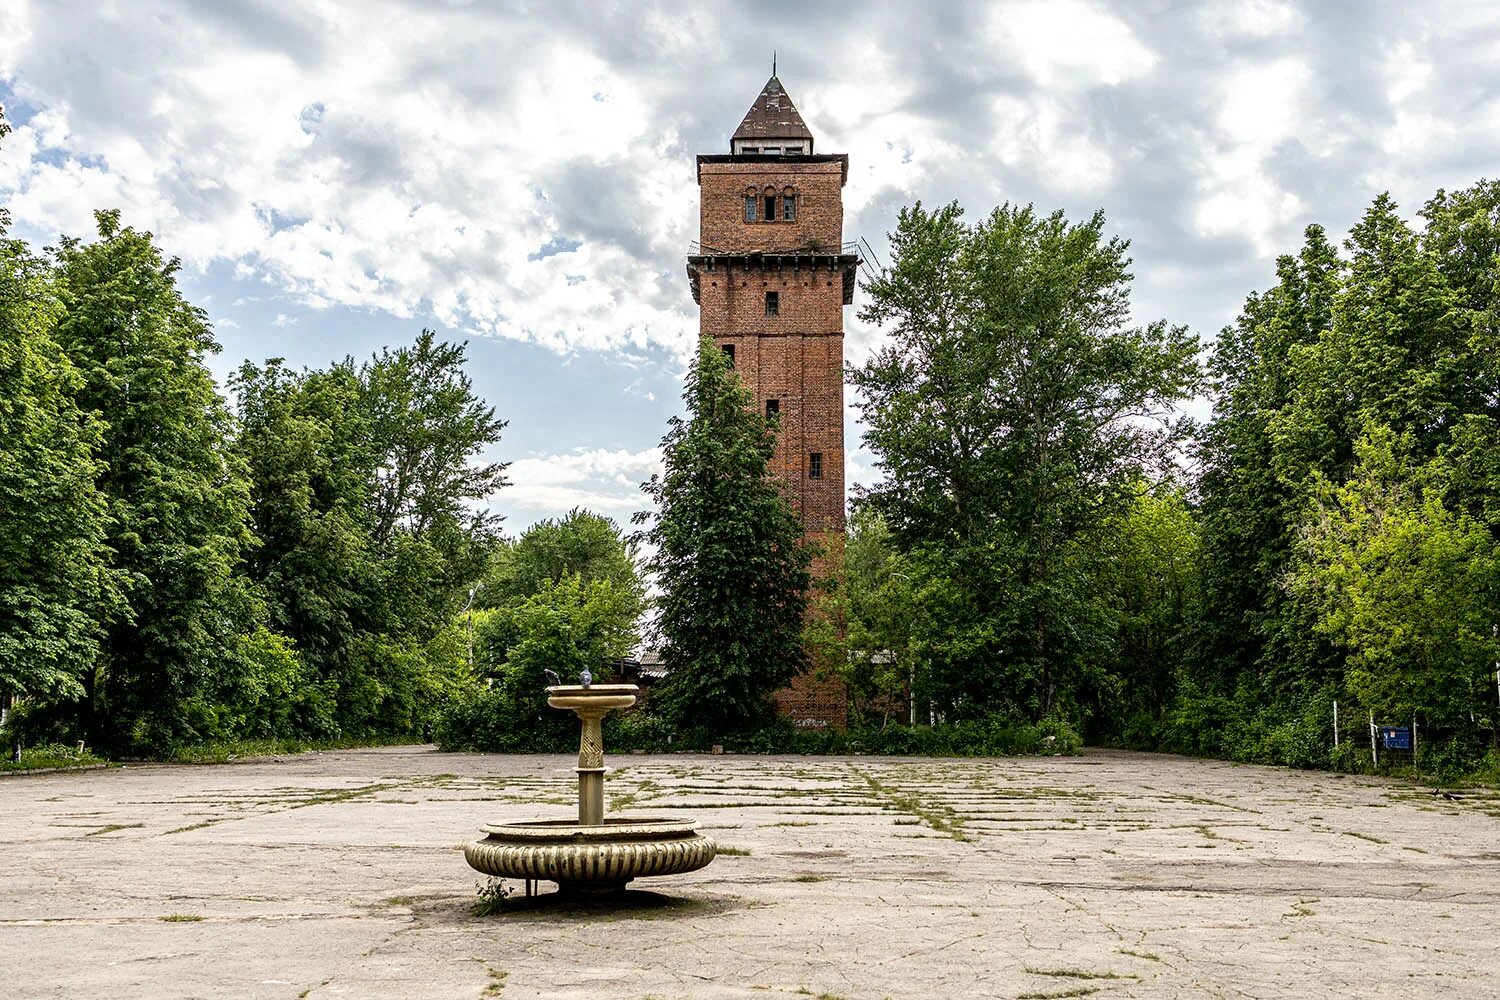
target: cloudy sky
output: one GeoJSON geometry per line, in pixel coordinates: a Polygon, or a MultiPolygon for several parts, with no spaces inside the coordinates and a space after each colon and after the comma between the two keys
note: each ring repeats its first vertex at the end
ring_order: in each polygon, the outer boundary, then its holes
{"type": "MultiPolygon", "coordinates": [[[[16,130],[0,149],[0,196],[22,236],[43,246],[61,234],[88,234],[93,208],[116,207],[184,261],[187,294],[211,313],[224,352],[211,362],[220,378],[247,357],[314,365],[411,340],[423,325],[468,341],[475,383],[511,424],[494,457],[512,462],[512,485],[495,500],[513,530],[581,503],[622,520],[643,504],[635,486],[652,470],[697,324],[682,261],[697,226],[694,154],[727,151],[728,137],[767,78],[774,47],[782,80],[825,151],[850,154],[845,238],[866,237],[880,254],[900,205],[957,199],[975,215],[1008,200],[1082,216],[1102,207],[1114,231],[1133,241],[1136,315],[1186,323],[1209,339],[1313,220],[1341,233],[1383,189],[1412,213],[1433,191],[1496,175],[1500,154],[1500,17],[1488,3],[1083,2],[639,3],[204,0],[195,2],[0,0],[0,102],[16,130]]],[[[861,361],[880,334],[859,322],[849,309],[848,360],[861,361]]],[[[871,476],[869,454],[853,453],[852,479],[871,476]]]]}

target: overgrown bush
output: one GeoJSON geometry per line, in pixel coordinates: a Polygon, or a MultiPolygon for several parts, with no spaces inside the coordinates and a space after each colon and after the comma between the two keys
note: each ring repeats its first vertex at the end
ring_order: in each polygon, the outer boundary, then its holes
{"type": "MultiPolygon", "coordinates": [[[[1082,744],[1074,729],[1063,720],[1049,719],[1035,724],[995,718],[949,725],[928,726],[896,724],[846,729],[798,729],[785,717],[747,730],[719,734],[702,727],[675,731],[667,720],[643,710],[607,718],[603,735],[608,751],[703,752],[716,745],[735,753],[788,754],[869,754],[873,755],[982,757],[1075,752],[1082,744]]],[[[544,700],[536,697],[534,717],[517,725],[517,705],[499,688],[469,693],[449,704],[435,735],[440,749],[503,752],[571,752],[577,748],[577,723],[572,719],[546,708],[544,700]]]]}

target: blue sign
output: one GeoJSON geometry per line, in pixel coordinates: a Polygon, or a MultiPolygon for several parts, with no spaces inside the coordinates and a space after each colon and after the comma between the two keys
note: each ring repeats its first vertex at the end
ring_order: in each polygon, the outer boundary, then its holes
{"type": "Polygon", "coordinates": [[[1412,732],[1410,726],[1380,726],[1380,733],[1381,744],[1385,749],[1400,750],[1412,750],[1412,732]]]}

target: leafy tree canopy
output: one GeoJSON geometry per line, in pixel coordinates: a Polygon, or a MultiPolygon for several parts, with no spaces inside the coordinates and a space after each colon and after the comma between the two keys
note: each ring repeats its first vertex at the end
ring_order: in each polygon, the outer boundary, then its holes
{"type": "Polygon", "coordinates": [[[802,637],[812,556],[803,541],[802,527],[768,464],[774,450],[775,433],[714,342],[705,336],[688,374],[685,391],[686,417],[673,417],[663,441],[664,471],[642,487],[656,506],[655,519],[642,536],[656,549],[649,565],[661,590],[655,630],[669,674],[652,696],[665,713],[680,724],[724,731],[744,728],[770,715],[769,695],[786,684],[806,663],[802,637]]]}

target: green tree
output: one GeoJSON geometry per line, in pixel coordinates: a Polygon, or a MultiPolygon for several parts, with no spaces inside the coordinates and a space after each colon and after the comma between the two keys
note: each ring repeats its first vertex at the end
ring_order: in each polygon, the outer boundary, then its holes
{"type": "Polygon", "coordinates": [[[769,694],[787,684],[805,664],[802,636],[810,583],[810,552],[803,542],[801,525],[768,465],[774,449],[775,433],[712,339],[702,338],[683,393],[687,417],[673,417],[663,441],[664,471],[642,487],[656,506],[655,519],[643,536],[656,548],[649,565],[661,590],[655,627],[669,674],[652,697],[666,714],[680,723],[722,732],[750,726],[770,716],[769,694]]]}
{"type": "Polygon", "coordinates": [[[360,366],[351,358],[322,370],[289,371],[279,360],[241,367],[233,380],[242,427],[237,443],[252,475],[254,527],[261,543],[248,562],[250,575],[266,595],[271,625],[292,639],[310,667],[336,694],[338,723],[344,733],[422,733],[465,662],[438,638],[454,628],[454,618],[491,555],[497,520],[480,505],[505,485],[504,464],[473,461],[499,440],[504,424],[476,394],[464,370],[464,347],[439,342],[425,330],[412,346],[384,351],[360,366]]]}
{"type": "Polygon", "coordinates": [[[178,261],[164,259],[149,234],[121,227],[118,212],[99,212],[97,243],[64,238],[55,254],[63,313],[57,324],[57,338],[80,372],[79,408],[103,414],[104,432],[97,452],[104,471],[97,481],[110,506],[108,539],[129,611],[109,621],[101,656],[102,691],[87,675],[96,732],[113,747],[163,748],[207,735],[212,730],[215,693],[233,663],[236,637],[247,630],[254,609],[236,569],[250,542],[247,519],[249,497],[241,463],[229,447],[230,416],[202,359],[217,348],[203,312],[184,301],[175,283],[178,261]]]}
{"type": "MultiPolygon", "coordinates": [[[[106,504],[94,484],[101,471],[93,456],[102,432],[98,421],[75,401],[82,378],[51,335],[62,312],[47,263],[31,256],[20,241],[7,238],[4,213],[0,211],[0,726],[5,725],[12,701],[23,697],[55,702],[79,699],[99,653],[100,625],[114,591],[104,539],[107,527],[106,504]]],[[[0,117],[0,138],[7,127],[0,117]]]]}
{"type": "Polygon", "coordinates": [[[1110,675],[1118,684],[1097,694],[1114,698],[1117,704],[1099,704],[1097,718],[1138,726],[1135,735],[1146,735],[1174,701],[1178,676],[1192,667],[1197,650],[1192,633],[1201,613],[1200,527],[1181,487],[1171,484],[1153,486],[1143,481],[1130,507],[1108,519],[1097,542],[1098,574],[1109,595],[1116,632],[1110,675]]]}
{"type": "Polygon", "coordinates": [[[1280,584],[1294,557],[1307,502],[1305,479],[1314,461],[1324,462],[1303,443],[1292,461],[1280,417],[1298,391],[1292,357],[1303,355],[1331,331],[1334,305],[1342,289],[1345,266],[1321,227],[1308,228],[1300,254],[1282,256],[1277,263],[1277,284],[1264,294],[1251,294],[1236,324],[1221,331],[1211,359],[1215,416],[1202,433],[1199,452],[1204,593],[1196,683],[1226,696],[1247,685],[1250,700],[1262,701],[1261,687],[1300,690],[1304,679],[1325,674],[1337,655],[1312,630],[1308,610],[1297,606],[1280,584]]]}
{"type": "Polygon", "coordinates": [[[938,570],[928,589],[943,611],[931,619],[940,630],[923,643],[932,658],[925,687],[950,720],[1003,712],[1037,718],[1074,705],[1085,675],[1107,650],[1111,631],[1107,610],[1091,582],[1088,541],[1106,517],[1127,505],[1136,476],[1169,467],[1190,426],[1173,408],[1198,387],[1197,338],[1159,321],[1138,329],[1128,326],[1130,273],[1125,241],[1105,237],[1101,213],[1076,226],[1057,213],[1041,218],[1028,207],[1001,206],[979,224],[967,226],[956,203],[930,213],[919,204],[902,212],[892,240],[892,268],[865,286],[869,301],[860,317],[885,327],[890,342],[849,376],[862,395],[867,441],[884,476],[859,499],[884,517],[900,550],[938,570]]]}
{"type": "Polygon", "coordinates": [[[868,719],[877,710],[885,722],[897,706],[910,708],[911,682],[914,670],[912,638],[920,610],[916,603],[917,566],[904,560],[893,546],[889,529],[879,515],[868,507],[856,508],[849,523],[843,561],[842,618],[847,624],[845,683],[851,697],[851,716],[868,719]]]}
{"type": "MultiPolygon", "coordinates": [[[[1425,232],[1414,232],[1387,196],[1378,197],[1346,239],[1342,258],[1314,226],[1300,255],[1279,260],[1275,287],[1249,299],[1237,325],[1225,332],[1215,350],[1216,407],[1204,437],[1201,484],[1204,571],[1200,661],[1185,679],[1177,734],[1243,722],[1232,752],[1288,762],[1325,763],[1328,701],[1375,698],[1372,708],[1401,712],[1394,690],[1375,678],[1420,686],[1436,718],[1463,715],[1452,707],[1473,682],[1459,662],[1439,655],[1438,645],[1475,652],[1463,630],[1495,610],[1494,597],[1482,585],[1482,533],[1500,538],[1500,435],[1495,430],[1500,387],[1495,249],[1500,246],[1500,188],[1483,181],[1470,190],[1439,194],[1424,207],[1425,232]],[[1454,588],[1452,606],[1421,609],[1418,592],[1403,592],[1397,572],[1418,586],[1454,588]],[[1423,635],[1444,639],[1419,649],[1423,635]]],[[[1182,745],[1212,746],[1191,735],[1182,745]]]]}
{"type": "Polygon", "coordinates": [[[546,584],[556,584],[569,575],[577,574],[586,582],[608,579],[627,600],[626,609],[632,620],[640,616],[644,601],[644,591],[636,563],[634,545],[624,539],[618,526],[608,518],[577,507],[561,519],[544,519],[527,528],[517,540],[504,542],[496,552],[478,598],[481,607],[498,607],[539,592],[546,584]]]}
{"type": "Polygon", "coordinates": [[[497,609],[482,611],[476,623],[476,651],[486,662],[491,655],[500,657],[487,686],[470,683],[457,692],[443,711],[436,738],[445,749],[461,748],[512,751],[557,750],[576,738],[576,721],[547,707],[545,670],[554,670],[568,680],[586,668],[595,672],[608,661],[627,655],[638,639],[630,609],[636,600],[632,592],[605,578],[585,581],[579,573],[568,573],[556,582],[545,580],[535,592],[497,609]]]}
{"type": "Polygon", "coordinates": [[[1472,729],[1476,716],[1490,716],[1492,666],[1500,657],[1500,643],[1494,632],[1500,581],[1500,549],[1487,526],[1445,504],[1449,482],[1445,463],[1438,459],[1414,469],[1407,453],[1412,439],[1399,440],[1390,429],[1375,425],[1357,444],[1358,464],[1354,475],[1341,486],[1324,483],[1304,534],[1304,561],[1292,581],[1319,608],[1318,627],[1348,653],[1347,687],[1359,702],[1384,717],[1410,718],[1419,712],[1427,724],[1449,732],[1472,729]]]}

